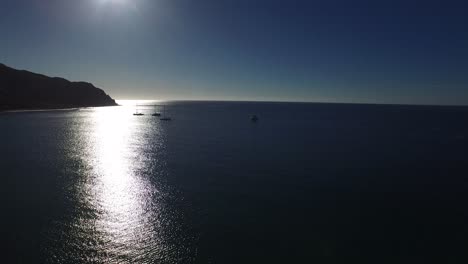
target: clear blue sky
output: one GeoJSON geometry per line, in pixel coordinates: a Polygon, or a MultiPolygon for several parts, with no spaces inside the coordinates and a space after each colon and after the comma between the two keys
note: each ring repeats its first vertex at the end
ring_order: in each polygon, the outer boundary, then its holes
{"type": "Polygon", "coordinates": [[[190,99],[314,101],[431,104],[468,104],[468,4],[463,1],[421,1],[329,0],[325,1],[273,0],[78,0],[2,0],[0,6],[0,62],[10,66],[74,80],[90,81],[117,99],[190,99]]]}

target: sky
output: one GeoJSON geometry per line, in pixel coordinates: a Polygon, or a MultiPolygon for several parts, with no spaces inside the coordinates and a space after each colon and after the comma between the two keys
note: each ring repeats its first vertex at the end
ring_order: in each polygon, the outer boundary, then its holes
{"type": "Polygon", "coordinates": [[[468,105],[468,1],[434,1],[316,0],[121,0],[0,0],[0,62],[12,67],[65,78],[75,81],[88,81],[103,89],[115,99],[245,100],[415,104],[443,104],[468,105]]]}

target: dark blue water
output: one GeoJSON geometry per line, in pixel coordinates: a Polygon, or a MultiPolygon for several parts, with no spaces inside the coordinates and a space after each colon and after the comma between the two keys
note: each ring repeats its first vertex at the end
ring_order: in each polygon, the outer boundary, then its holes
{"type": "MultiPolygon", "coordinates": [[[[425,263],[430,262],[465,263],[468,259],[468,208],[466,204],[468,193],[468,107],[394,106],[327,104],[208,102],[172,102],[165,112],[174,119],[168,123],[151,116],[133,116],[133,102],[129,106],[65,111],[8,113],[0,114],[0,161],[2,204],[1,222],[4,260],[29,263],[327,263],[425,263]],[[252,124],[250,114],[258,114],[260,121],[252,124]]],[[[147,114],[153,112],[150,106],[140,108],[147,114]]]]}

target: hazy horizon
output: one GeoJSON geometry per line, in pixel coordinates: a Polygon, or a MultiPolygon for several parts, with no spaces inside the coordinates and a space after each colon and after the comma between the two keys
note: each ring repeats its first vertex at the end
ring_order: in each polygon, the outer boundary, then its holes
{"type": "Polygon", "coordinates": [[[154,1],[142,0],[90,0],[67,2],[58,1],[19,0],[5,2],[0,12],[0,29],[5,37],[0,44],[0,62],[12,67],[75,81],[87,81],[104,90],[116,99],[266,101],[446,105],[468,105],[468,51],[468,34],[465,29],[468,21],[465,15],[468,6],[465,2],[427,1],[423,4],[400,1],[385,3],[362,0],[351,3],[344,1],[294,1],[286,3],[279,1],[205,1],[167,0],[154,1]]]}

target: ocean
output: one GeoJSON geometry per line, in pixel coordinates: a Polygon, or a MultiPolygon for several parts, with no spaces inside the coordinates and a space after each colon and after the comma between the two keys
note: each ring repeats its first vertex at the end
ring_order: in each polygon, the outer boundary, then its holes
{"type": "Polygon", "coordinates": [[[136,101],[120,101],[123,106],[53,111],[0,113],[0,147],[2,254],[2,263],[429,263],[466,263],[468,259],[468,107],[337,104],[306,103],[151,101],[139,102],[138,110],[145,116],[134,116],[136,101]],[[151,114],[161,111],[173,121],[162,121],[151,114]],[[259,117],[258,123],[250,120],[253,113],[259,117]]]}

